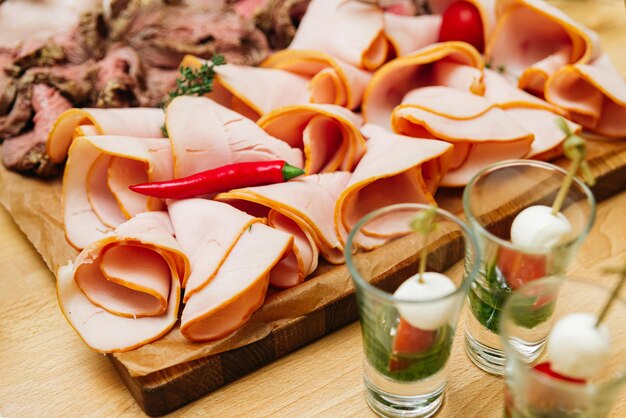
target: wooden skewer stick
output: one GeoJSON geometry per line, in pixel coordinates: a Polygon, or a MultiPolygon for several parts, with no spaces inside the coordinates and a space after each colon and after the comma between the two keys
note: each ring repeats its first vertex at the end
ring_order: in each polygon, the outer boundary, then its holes
{"type": "Polygon", "coordinates": [[[575,174],[580,170],[584,180],[588,185],[592,186],[596,183],[585,160],[586,154],[586,147],[584,139],[573,133],[563,118],[558,118],[557,122],[562,131],[567,135],[563,145],[565,156],[572,161],[568,170],[567,175],[561,186],[553,203],[551,213],[554,217],[560,211],[573,181],[575,174]]]}
{"type": "Polygon", "coordinates": [[[427,259],[428,255],[427,246],[425,242],[428,235],[436,229],[436,224],[434,221],[436,217],[436,206],[431,205],[430,208],[419,211],[411,222],[411,226],[414,231],[421,233],[424,237],[424,244],[420,251],[419,273],[418,280],[419,283],[424,283],[423,276],[425,272],[427,259]]]}
{"type": "Polygon", "coordinates": [[[620,274],[621,276],[619,281],[613,290],[610,296],[602,310],[596,322],[595,327],[599,326],[605,317],[614,301],[617,297],[621,288],[626,281],[626,261],[623,266],[618,268],[610,268],[603,270],[604,273],[611,274],[620,274]]]}

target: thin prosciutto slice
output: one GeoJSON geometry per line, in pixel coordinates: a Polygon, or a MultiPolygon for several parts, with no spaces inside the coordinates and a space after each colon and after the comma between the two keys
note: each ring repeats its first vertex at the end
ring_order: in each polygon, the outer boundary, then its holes
{"type": "Polygon", "coordinates": [[[395,109],[392,116],[393,132],[409,136],[442,139],[455,145],[450,170],[442,180],[442,186],[464,186],[476,172],[486,165],[506,159],[525,157],[530,150],[534,135],[521,126],[501,109],[491,102],[479,96],[448,87],[439,86],[418,88],[406,95],[402,104],[395,109]]]}
{"type": "Polygon", "coordinates": [[[565,66],[560,69],[548,80],[545,93],[546,99],[550,102],[568,111],[572,119],[589,130],[605,137],[618,139],[626,137],[626,82],[621,75],[614,67],[606,55],[603,55],[590,64],[577,64],[565,66]]]}
{"type": "Polygon", "coordinates": [[[272,276],[270,284],[277,287],[290,287],[302,282],[318,266],[318,252],[330,263],[337,264],[343,262],[343,247],[335,233],[333,222],[333,213],[335,202],[350,180],[350,172],[335,172],[297,178],[285,183],[234,190],[220,194],[215,198],[243,208],[253,209],[257,213],[267,217],[268,225],[293,235],[295,239],[293,253],[280,263],[280,272],[272,276]],[[248,203],[260,206],[251,208],[248,203]]]}
{"type": "MultiPolygon", "coordinates": [[[[523,127],[535,136],[530,150],[526,157],[535,159],[546,160],[552,159],[562,153],[562,144],[568,135],[558,126],[557,120],[564,117],[565,111],[520,89],[507,78],[492,70],[484,69],[484,75],[485,91],[483,97],[489,100],[501,108],[511,117],[523,127]]],[[[580,132],[581,127],[565,118],[572,132],[580,132]]]]}
{"type": "MultiPolygon", "coordinates": [[[[368,124],[361,129],[368,140],[368,150],[357,166],[346,188],[338,198],[334,211],[334,224],[340,242],[344,244],[349,232],[362,217],[374,210],[396,203],[434,203],[433,196],[442,178],[446,173],[451,160],[453,146],[443,141],[413,138],[395,134],[379,126],[368,124]]],[[[378,224],[359,236],[355,242],[363,248],[370,249],[380,245],[395,233],[396,219],[390,219],[388,224],[378,224]]]]}
{"type": "Polygon", "coordinates": [[[320,51],[286,49],[275,53],[262,63],[263,67],[285,70],[306,77],[308,81],[307,85],[310,103],[339,105],[354,110],[360,106],[365,87],[371,78],[372,74],[342,60],[320,51]]]}
{"type": "Polygon", "coordinates": [[[496,3],[497,22],[485,52],[487,62],[491,63],[494,68],[502,66],[510,76],[517,77],[520,88],[542,95],[547,78],[564,64],[586,63],[598,56],[600,52],[599,40],[596,34],[573,20],[556,7],[540,0],[501,0],[496,3]]]}
{"type": "Polygon", "coordinates": [[[89,244],[102,238],[125,221],[142,212],[165,209],[161,200],[140,195],[129,190],[128,186],[139,183],[172,179],[172,160],[169,140],[162,138],[143,138],[101,135],[79,137],[72,143],[63,178],[63,217],[67,240],[76,248],[84,248],[89,244]]]}
{"type": "Polygon", "coordinates": [[[330,172],[338,170],[351,171],[365,151],[365,140],[359,130],[362,123],[360,116],[342,107],[334,105],[320,105],[310,104],[276,109],[259,120],[258,125],[271,135],[284,141],[292,147],[302,149],[305,157],[304,168],[306,174],[313,174],[321,172],[330,172]]]}
{"type": "Polygon", "coordinates": [[[180,96],[174,99],[169,105],[166,111],[166,125],[172,147],[174,162],[174,177],[182,177],[228,164],[240,162],[283,160],[296,167],[303,167],[302,151],[292,148],[285,142],[271,136],[249,119],[205,97],[180,96]]]}
{"type": "MultiPolygon", "coordinates": [[[[246,322],[256,310],[262,306],[274,268],[283,259],[293,242],[292,236],[272,228],[230,206],[223,203],[200,199],[187,199],[171,203],[169,207],[177,237],[186,252],[201,252],[193,255],[192,275],[200,278],[192,283],[204,282],[186,297],[186,302],[182,313],[180,330],[183,336],[192,341],[206,341],[218,339],[233,332],[246,322]],[[208,257],[209,261],[199,259],[199,254],[208,257]],[[232,221],[238,226],[228,225],[232,221]],[[238,230],[235,235],[232,230],[238,230]]],[[[190,279],[187,288],[192,284],[190,279]]]]}
{"type": "Polygon", "coordinates": [[[173,235],[173,230],[167,212],[150,212],[140,214],[123,224],[105,237],[92,243],[83,250],[74,262],[60,268],[57,273],[57,291],[59,303],[66,319],[88,346],[100,352],[120,352],[130,350],[155,340],[167,333],[177,321],[180,299],[181,282],[185,280],[190,271],[189,262],[173,235]]]}
{"type": "Polygon", "coordinates": [[[365,90],[362,107],[363,116],[366,122],[377,124],[386,127],[390,127],[390,117],[394,108],[401,103],[406,93],[418,87],[434,85],[441,85],[453,87],[482,94],[482,71],[484,64],[481,56],[472,46],[463,42],[446,42],[432,45],[424,48],[409,55],[397,58],[387,63],[377,71],[365,90]]]}
{"type": "MultiPolygon", "coordinates": [[[[280,69],[262,68],[231,64],[225,64],[214,68],[216,75],[214,79],[212,91],[205,96],[222,105],[241,114],[254,121],[275,108],[309,102],[309,96],[306,78],[280,69]]],[[[205,61],[193,56],[186,56],[181,63],[181,67],[187,67],[196,68],[201,66],[205,61]]]]}
{"type": "Polygon", "coordinates": [[[164,114],[161,109],[145,108],[103,109],[82,109],[74,108],[66,111],[57,118],[48,135],[46,150],[52,161],[56,163],[62,163],[66,159],[68,150],[73,140],[79,136],[88,135],[122,135],[146,138],[163,138],[162,128],[164,121],[164,114]]]}

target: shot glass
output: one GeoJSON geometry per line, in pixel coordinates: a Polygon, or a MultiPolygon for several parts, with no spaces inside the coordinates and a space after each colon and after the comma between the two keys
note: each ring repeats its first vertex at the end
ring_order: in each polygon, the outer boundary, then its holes
{"type": "MultiPolygon", "coordinates": [[[[594,320],[598,317],[610,295],[611,290],[589,282],[560,277],[547,277],[530,283],[516,290],[506,303],[503,311],[501,336],[507,357],[504,417],[509,418],[600,418],[608,416],[619,392],[626,381],[626,328],[623,323],[626,316],[626,303],[620,299],[615,300],[602,322],[602,327],[606,327],[610,340],[609,350],[604,363],[595,358],[589,358],[586,362],[595,362],[602,365],[589,379],[565,379],[562,374],[554,375],[555,361],[550,355],[552,350],[560,359],[564,357],[560,351],[545,349],[537,356],[533,347],[543,344],[559,321],[566,316],[582,313],[592,314],[594,320]],[[543,322],[532,328],[525,327],[526,319],[536,316],[537,301],[544,306],[550,306],[550,315],[543,322]]],[[[573,350],[575,342],[566,347],[573,350]]]]}
{"type": "Polygon", "coordinates": [[[349,235],[346,246],[346,262],[355,286],[361,325],[364,352],[363,371],[367,402],[374,411],[383,416],[428,417],[436,413],[442,403],[447,376],[447,366],[458,316],[462,309],[470,283],[478,273],[479,250],[472,232],[462,221],[444,210],[436,209],[435,221],[436,229],[426,236],[411,231],[410,222],[418,212],[432,208],[419,204],[400,204],[385,207],[369,214],[359,221],[349,235]],[[426,266],[428,272],[445,274],[448,278],[449,292],[437,297],[422,297],[418,302],[411,297],[401,298],[393,295],[396,288],[408,279],[415,280],[419,270],[420,253],[423,248],[429,249],[426,266]],[[384,247],[369,250],[374,240],[378,245],[385,241],[384,247]]]}
{"type": "MultiPolygon", "coordinates": [[[[563,273],[588,233],[595,219],[595,200],[589,188],[578,179],[574,179],[560,211],[570,223],[571,231],[560,243],[550,248],[524,247],[512,244],[510,240],[510,232],[513,221],[520,212],[530,206],[537,205],[551,206],[564,179],[567,175],[566,171],[549,163],[527,160],[509,160],[492,165],[477,173],[470,181],[463,192],[463,206],[468,222],[474,231],[481,250],[480,273],[468,292],[470,314],[466,318],[466,351],[470,359],[480,368],[489,373],[503,375],[506,361],[499,336],[501,312],[504,304],[512,292],[528,282],[550,275],[563,273]]],[[[544,316],[539,312],[535,319],[529,317],[526,326],[533,329],[544,316]]]]}

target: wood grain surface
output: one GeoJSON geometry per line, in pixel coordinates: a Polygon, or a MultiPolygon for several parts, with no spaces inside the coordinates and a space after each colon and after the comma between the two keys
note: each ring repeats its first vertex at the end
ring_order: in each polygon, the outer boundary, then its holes
{"type": "MultiPolygon", "coordinates": [[[[4,210],[0,210],[0,236],[3,244],[0,248],[0,261],[2,265],[0,300],[3,309],[0,315],[0,417],[61,416],[135,416],[143,414],[107,358],[90,350],[83,345],[62,317],[56,301],[54,278],[40,258],[4,210]]],[[[354,323],[253,373],[175,412],[171,416],[374,416],[364,401],[360,370],[362,353],[358,323],[354,323]]],[[[462,329],[459,325],[451,361],[450,378],[444,405],[438,417],[500,417],[502,409],[502,379],[487,375],[472,365],[463,352],[462,329]]],[[[600,204],[596,223],[570,270],[578,276],[606,284],[615,279],[599,275],[600,268],[619,263],[626,254],[626,192],[600,204]]],[[[623,50],[626,39],[626,17],[622,2],[614,0],[587,2],[572,0],[559,0],[556,4],[601,34],[604,46],[609,50],[615,63],[626,76],[626,55],[623,50]]],[[[623,390],[612,417],[622,417],[626,408],[626,394],[623,390]]],[[[625,181],[623,174],[615,182],[625,181]]]]}

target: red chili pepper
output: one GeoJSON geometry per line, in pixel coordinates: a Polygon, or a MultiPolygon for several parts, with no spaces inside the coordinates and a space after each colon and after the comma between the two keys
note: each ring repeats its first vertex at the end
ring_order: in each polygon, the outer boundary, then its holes
{"type": "Polygon", "coordinates": [[[479,11],[475,5],[467,1],[460,0],[452,3],[450,5],[443,14],[442,19],[439,36],[439,41],[464,41],[474,46],[479,52],[483,52],[484,48],[484,32],[482,18],[479,11]]]}
{"type": "Polygon", "coordinates": [[[246,162],[231,164],[194,174],[187,177],[166,181],[147,183],[129,186],[130,190],[145,195],[159,198],[182,199],[213,193],[222,192],[238,188],[264,185],[283,182],[303,174],[304,170],[293,166],[281,160],[274,161],[246,162]]]}

